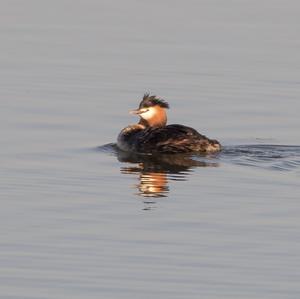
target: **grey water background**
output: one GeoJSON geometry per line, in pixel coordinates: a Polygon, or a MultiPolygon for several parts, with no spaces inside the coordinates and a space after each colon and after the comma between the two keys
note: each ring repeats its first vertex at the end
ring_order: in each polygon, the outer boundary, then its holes
{"type": "Polygon", "coordinates": [[[217,1],[65,1],[23,1],[0,1],[0,119],[1,123],[0,160],[0,297],[8,299],[101,298],[300,298],[300,186],[299,182],[300,172],[300,75],[299,2],[289,0],[217,1]],[[122,127],[137,120],[128,114],[129,109],[136,108],[144,92],[156,93],[170,103],[169,122],[189,125],[224,144],[224,151],[220,155],[174,160],[175,166],[169,161],[147,161],[120,156],[111,145],[122,127]]]}

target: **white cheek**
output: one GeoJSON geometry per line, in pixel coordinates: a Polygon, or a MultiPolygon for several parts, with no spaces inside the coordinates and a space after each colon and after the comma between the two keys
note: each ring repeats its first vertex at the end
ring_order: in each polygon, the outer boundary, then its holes
{"type": "Polygon", "coordinates": [[[155,110],[153,108],[149,108],[149,109],[148,111],[141,114],[140,116],[144,119],[149,120],[147,119],[151,119],[153,118],[155,114],[155,110]]]}

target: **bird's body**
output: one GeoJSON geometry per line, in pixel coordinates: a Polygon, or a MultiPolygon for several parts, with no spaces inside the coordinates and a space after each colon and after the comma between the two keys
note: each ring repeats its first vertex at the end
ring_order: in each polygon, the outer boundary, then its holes
{"type": "Polygon", "coordinates": [[[167,119],[165,109],[169,107],[168,103],[153,96],[146,94],[143,99],[138,110],[136,110],[132,113],[140,115],[141,119],[139,123],[127,127],[122,130],[119,135],[117,144],[120,149],[126,151],[141,153],[186,153],[191,152],[210,153],[220,151],[221,147],[220,143],[216,140],[212,140],[201,134],[194,129],[193,128],[178,124],[166,125],[167,119]]]}

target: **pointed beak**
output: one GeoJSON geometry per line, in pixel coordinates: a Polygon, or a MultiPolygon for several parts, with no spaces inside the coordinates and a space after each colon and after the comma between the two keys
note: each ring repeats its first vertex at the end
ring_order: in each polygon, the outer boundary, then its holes
{"type": "Polygon", "coordinates": [[[139,115],[143,113],[148,111],[148,109],[146,108],[141,108],[143,109],[138,109],[129,111],[129,113],[135,115],[139,115]]]}
{"type": "Polygon", "coordinates": [[[129,113],[133,115],[137,115],[140,114],[140,110],[138,109],[134,110],[129,111],[129,113]]]}

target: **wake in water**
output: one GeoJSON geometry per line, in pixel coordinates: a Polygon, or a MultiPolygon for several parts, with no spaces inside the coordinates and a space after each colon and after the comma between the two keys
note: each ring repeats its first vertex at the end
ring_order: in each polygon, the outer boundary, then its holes
{"type": "Polygon", "coordinates": [[[221,156],[221,160],[235,164],[261,168],[273,170],[278,170],[287,171],[296,169],[300,167],[300,146],[282,145],[269,145],[252,145],[232,146],[228,146],[223,149],[221,156]]]}
{"type": "Polygon", "coordinates": [[[267,145],[269,144],[246,145],[224,146],[221,152],[212,155],[190,154],[160,155],[145,155],[120,151],[117,147],[115,143],[111,143],[96,148],[99,150],[117,156],[120,162],[126,162],[135,163],[146,162],[152,164],[152,168],[166,169],[171,171],[180,171],[181,168],[214,166],[214,167],[218,166],[222,162],[261,168],[275,170],[280,170],[289,171],[300,167],[300,146],[286,145],[267,145]]]}
{"type": "Polygon", "coordinates": [[[225,146],[221,152],[209,155],[191,154],[153,155],[124,152],[118,149],[116,144],[111,143],[99,147],[96,150],[116,156],[119,161],[126,163],[120,170],[122,174],[132,174],[139,177],[139,183],[135,186],[139,190],[138,194],[147,197],[165,197],[169,191],[168,180],[178,181],[183,181],[198,167],[218,167],[223,163],[227,163],[276,171],[290,171],[300,169],[300,146],[270,145],[247,145],[225,146]]]}

